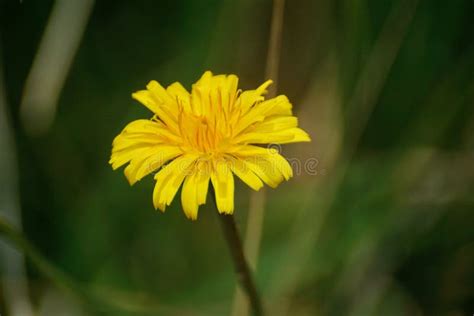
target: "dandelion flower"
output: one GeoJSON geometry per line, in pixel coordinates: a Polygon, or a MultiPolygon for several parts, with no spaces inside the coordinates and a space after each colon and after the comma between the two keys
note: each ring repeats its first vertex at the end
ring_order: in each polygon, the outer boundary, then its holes
{"type": "Polygon", "coordinates": [[[310,141],[308,134],[298,127],[297,118],[292,115],[292,106],[287,97],[282,95],[266,100],[263,95],[272,81],[267,81],[254,90],[242,91],[238,89],[238,77],[234,75],[214,75],[209,70],[192,86],[191,94],[178,81],[165,88],[155,81],[151,81],[144,90],[133,93],[132,97],[149,109],[153,114],[152,119],[141,119],[130,122],[113,141],[111,158],[109,162],[114,170],[126,164],[125,175],[131,185],[151,173],[155,173],[154,178],[156,182],[153,193],[153,202],[155,209],[163,210],[171,203],[181,186],[181,198],[183,211],[187,217],[193,220],[197,218],[199,206],[205,204],[210,180],[214,189],[218,213],[232,214],[234,210],[234,174],[254,190],[259,190],[264,183],[273,188],[283,181],[292,177],[292,169],[287,161],[277,151],[263,147],[262,144],[280,144],[310,141]]]}

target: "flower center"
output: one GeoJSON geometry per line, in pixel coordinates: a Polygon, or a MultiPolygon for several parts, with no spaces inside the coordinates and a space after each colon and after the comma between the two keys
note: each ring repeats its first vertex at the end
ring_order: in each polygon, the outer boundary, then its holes
{"type": "Polygon", "coordinates": [[[216,116],[197,115],[190,113],[182,113],[181,133],[185,144],[198,152],[208,154],[214,154],[221,153],[224,149],[226,143],[230,136],[226,127],[227,121],[225,120],[220,121],[216,116]]]}

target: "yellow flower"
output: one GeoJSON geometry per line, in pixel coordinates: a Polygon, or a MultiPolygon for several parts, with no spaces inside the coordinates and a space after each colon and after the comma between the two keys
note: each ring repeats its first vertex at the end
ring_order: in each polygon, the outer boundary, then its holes
{"type": "Polygon", "coordinates": [[[292,170],[287,160],[274,150],[254,145],[258,144],[280,144],[306,141],[310,141],[309,137],[298,125],[297,118],[292,115],[292,106],[286,96],[282,95],[266,100],[262,96],[272,81],[268,80],[255,90],[244,91],[238,90],[238,78],[234,75],[214,75],[208,70],[192,87],[191,94],[178,82],[172,84],[165,89],[157,81],[151,81],[146,88],[131,95],[154,113],[152,118],[133,121],[114,139],[110,163],[114,170],[128,163],[124,172],[131,186],[149,173],[159,170],[154,176],[156,183],[153,193],[153,205],[163,211],[171,203],[179,188],[183,184],[181,196],[183,210],[187,217],[193,220],[197,218],[199,205],[205,204],[210,179],[214,188],[217,207],[220,213],[232,214],[234,209],[234,174],[254,190],[259,190],[263,185],[262,181],[274,189],[283,179],[288,180],[292,175],[292,170]]]}

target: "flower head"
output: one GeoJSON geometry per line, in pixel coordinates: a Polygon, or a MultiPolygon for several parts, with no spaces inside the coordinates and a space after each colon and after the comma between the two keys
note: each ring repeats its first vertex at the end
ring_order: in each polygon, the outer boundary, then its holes
{"type": "Polygon", "coordinates": [[[153,80],[147,85],[147,89],[133,93],[132,97],[137,100],[154,113],[152,118],[133,121],[114,139],[110,163],[114,170],[128,163],[124,173],[131,185],[153,172],[158,171],[154,177],[156,182],[153,194],[153,205],[163,211],[169,206],[182,184],[181,198],[183,210],[188,218],[196,220],[199,206],[205,203],[210,180],[213,185],[218,212],[232,214],[234,209],[234,174],[254,190],[259,190],[265,183],[271,187],[276,187],[283,179],[288,180],[292,175],[292,170],[287,160],[274,150],[258,146],[262,144],[280,144],[306,141],[310,141],[309,137],[298,125],[297,118],[292,115],[292,106],[286,96],[282,95],[266,100],[263,96],[272,81],[267,81],[254,90],[242,91],[238,89],[238,78],[234,75],[214,75],[208,70],[193,86],[190,94],[178,81],[165,88],[153,80]]]}

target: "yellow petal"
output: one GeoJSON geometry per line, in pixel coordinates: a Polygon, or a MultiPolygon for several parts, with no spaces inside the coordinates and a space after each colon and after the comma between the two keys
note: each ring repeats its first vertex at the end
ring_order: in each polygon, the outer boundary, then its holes
{"type": "Polygon", "coordinates": [[[237,146],[233,146],[229,149],[228,153],[239,157],[248,157],[262,155],[267,155],[275,152],[275,149],[271,148],[267,148],[253,145],[235,145],[237,146]]]}
{"type": "Polygon", "coordinates": [[[175,99],[156,81],[152,80],[147,86],[147,90],[138,91],[132,94],[132,97],[142,103],[154,113],[155,113],[160,120],[175,132],[179,133],[179,129],[177,124],[179,113],[179,109],[175,99]]]}
{"type": "Polygon", "coordinates": [[[246,112],[239,120],[236,126],[234,135],[237,135],[253,124],[264,121],[266,117],[276,115],[281,115],[286,116],[291,115],[291,110],[292,106],[287,97],[283,95],[281,95],[274,98],[257,103],[246,112]]]}
{"type": "MultiPolygon", "coordinates": [[[[211,72],[206,72],[193,86],[191,94],[193,112],[197,115],[203,115],[208,116],[211,112],[224,114],[228,116],[235,102],[237,92],[238,80],[237,76],[233,75],[218,75],[214,76],[211,72]]],[[[226,121],[225,117],[223,117],[217,122],[226,121]]]]}
{"type": "Polygon", "coordinates": [[[292,115],[292,105],[289,101],[287,97],[284,95],[280,95],[276,97],[266,100],[258,105],[261,111],[265,112],[266,117],[267,116],[278,115],[292,115]]]}
{"type": "Polygon", "coordinates": [[[197,201],[199,205],[202,205],[206,203],[206,199],[208,191],[210,176],[211,170],[209,165],[205,162],[200,162],[197,167],[198,169],[198,177],[196,185],[197,187],[197,201]]]}
{"type": "Polygon", "coordinates": [[[247,167],[251,170],[261,179],[268,185],[273,188],[276,188],[284,179],[284,177],[280,171],[277,166],[268,161],[268,159],[264,157],[260,157],[256,156],[257,157],[249,157],[242,160],[247,167]]]}
{"type": "Polygon", "coordinates": [[[215,191],[215,196],[218,212],[226,214],[232,214],[234,210],[234,179],[229,167],[226,162],[219,162],[215,167],[215,168],[211,175],[211,181],[215,191]]]}
{"type": "Polygon", "coordinates": [[[275,166],[278,171],[282,174],[285,179],[285,180],[289,180],[293,175],[293,171],[288,161],[282,156],[278,153],[273,153],[268,155],[267,154],[266,159],[274,166],[275,166]]]}
{"type": "Polygon", "coordinates": [[[255,175],[255,174],[244,162],[239,159],[235,158],[230,158],[230,161],[229,161],[231,169],[233,172],[235,174],[245,183],[254,190],[257,191],[264,186],[263,185],[263,184],[259,177],[255,175]]]}
{"type": "Polygon", "coordinates": [[[311,141],[310,137],[306,132],[299,128],[291,128],[285,130],[273,132],[255,132],[243,133],[232,140],[235,144],[282,144],[298,142],[307,142],[311,141]]]}
{"type": "Polygon", "coordinates": [[[189,168],[199,156],[192,154],[186,154],[175,159],[158,172],[155,176],[156,183],[153,194],[153,201],[155,208],[160,208],[163,212],[165,206],[170,204],[175,196],[185,177],[189,172],[189,168]]]}
{"type": "Polygon", "coordinates": [[[191,98],[191,104],[192,112],[197,115],[207,114],[210,110],[210,99],[209,94],[211,87],[210,83],[213,76],[212,72],[206,71],[196,83],[192,85],[191,98]]]}
{"type": "Polygon", "coordinates": [[[203,75],[202,74],[201,78],[194,84],[198,86],[201,85],[205,85],[209,84],[210,80],[213,76],[213,73],[210,71],[205,71],[203,75]]]}
{"type": "Polygon", "coordinates": [[[266,82],[261,85],[255,90],[248,90],[243,92],[239,97],[237,101],[237,104],[239,104],[242,113],[246,113],[250,108],[258,102],[263,101],[265,97],[262,97],[262,94],[266,93],[266,91],[267,87],[271,85],[273,82],[272,80],[267,80],[266,82]]]}
{"type": "Polygon", "coordinates": [[[120,167],[127,163],[131,160],[136,157],[140,157],[140,156],[148,151],[151,146],[148,144],[138,144],[140,145],[130,147],[126,149],[118,151],[113,151],[109,163],[113,166],[111,167],[115,170],[120,167]]]}
{"type": "Polygon", "coordinates": [[[293,176],[293,171],[288,161],[273,148],[266,148],[250,145],[244,146],[236,146],[231,150],[232,155],[238,158],[247,165],[247,167],[260,177],[263,181],[272,187],[276,187],[283,179],[287,180],[293,176]]]}
{"type": "Polygon", "coordinates": [[[189,219],[196,220],[197,218],[199,205],[197,199],[197,190],[198,174],[194,173],[185,178],[181,194],[181,199],[183,210],[185,214],[189,219]]]}
{"type": "Polygon", "coordinates": [[[266,118],[260,123],[256,124],[251,130],[251,132],[264,133],[281,131],[296,127],[298,126],[298,119],[293,116],[271,116],[266,118]]]}
{"type": "MultiPolygon", "coordinates": [[[[128,124],[118,136],[114,140],[112,146],[112,154],[109,163],[112,164],[112,168],[116,169],[128,162],[135,159],[137,164],[142,160],[144,160],[155,153],[159,154],[168,147],[166,144],[175,144],[179,145],[181,142],[181,138],[169,131],[162,123],[148,120],[137,120],[128,124]],[[160,145],[164,149],[159,149],[160,145]]],[[[135,167],[131,166],[128,169],[128,173],[135,167]]],[[[173,145],[173,146],[174,150],[178,147],[173,145]]],[[[130,182],[134,182],[137,180],[133,180],[130,182]]],[[[152,163],[149,160],[148,164],[152,163]]]]}
{"type": "Polygon", "coordinates": [[[179,82],[175,82],[169,86],[166,89],[168,93],[176,102],[177,103],[181,104],[184,110],[188,112],[190,112],[191,108],[190,101],[190,94],[179,82]]]}
{"type": "Polygon", "coordinates": [[[115,137],[113,143],[112,142],[113,147],[113,151],[117,152],[139,144],[143,144],[156,145],[164,142],[163,139],[154,135],[138,133],[122,133],[115,137]]]}
{"type": "Polygon", "coordinates": [[[132,97],[144,105],[151,111],[154,113],[157,113],[159,104],[157,104],[148,90],[142,90],[132,93],[132,97]]]}
{"type": "Polygon", "coordinates": [[[129,181],[130,185],[132,185],[139,181],[145,176],[161,167],[164,164],[170,160],[182,154],[181,148],[170,146],[160,146],[158,147],[152,148],[147,152],[140,156],[131,160],[130,164],[125,168],[125,175],[129,181]]]}
{"type": "Polygon", "coordinates": [[[113,145],[115,150],[121,150],[117,147],[126,147],[125,143],[132,143],[132,145],[141,142],[149,143],[164,142],[180,143],[183,139],[181,137],[166,127],[161,121],[151,120],[135,120],[127,125],[122,131],[114,140],[113,145]]]}
{"type": "Polygon", "coordinates": [[[154,121],[146,119],[138,119],[140,120],[135,120],[126,125],[126,126],[123,130],[123,132],[132,133],[136,133],[155,134],[159,133],[164,126],[161,122],[154,121]]]}
{"type": "Polygon", "coordinates": [[[228,75],[225,81],[222,86],[217,89],[220,91],[220,97],[222,104],[222,106],[227,114],[228,114],[232,107],[236,96],[238,84],[238,77],[234,75],[228,75]]]}
{"type": "Polygon", "coordinates": [[[238,81],[239,81],[238,77],[232,74],[227,76],[227,80],[226,85],[227,91],[228,91],[232,94],[236,92],[237,92],[238,85],[238,81]]]}
{"type": "MultiPolygon", "coordinates": [[[[151,96],[156,102],[159,105],[165,104],[166,106],[172,110],[178,110],[175,108],[173,108],[173,105],[176,105],[175,101],[168,93],[165,88],[160,85],[157,81],[153,80],[149,82],[147,86],[147,90],[151,92],[151,96]]],[[[175,115],[175,119],[177,116],[177,112],[173,111],[175,115]]]]}

